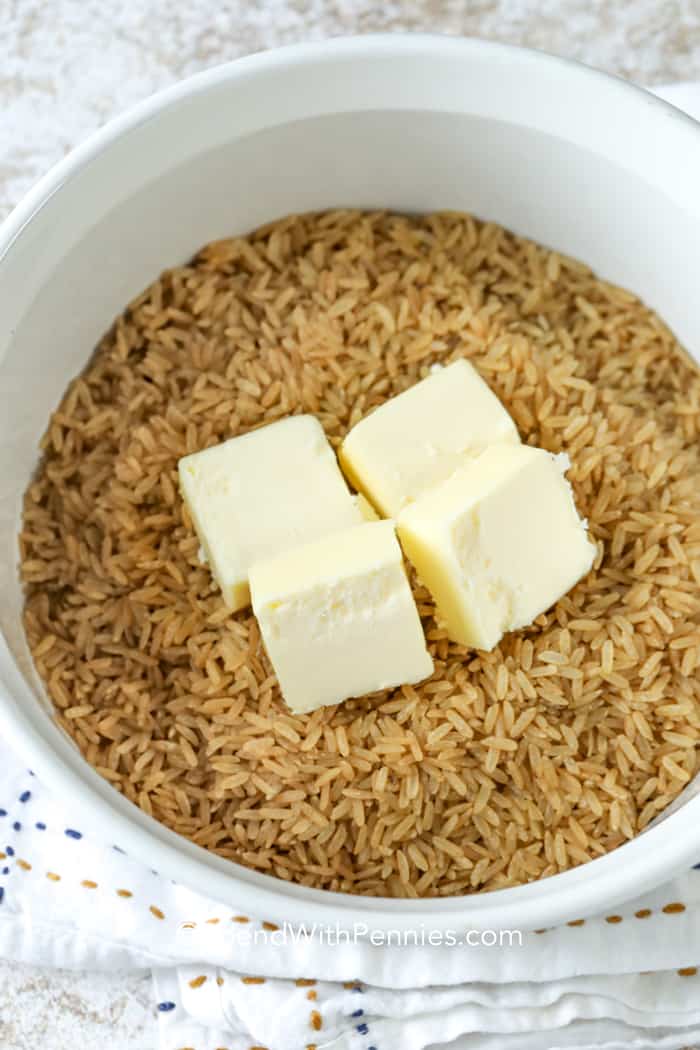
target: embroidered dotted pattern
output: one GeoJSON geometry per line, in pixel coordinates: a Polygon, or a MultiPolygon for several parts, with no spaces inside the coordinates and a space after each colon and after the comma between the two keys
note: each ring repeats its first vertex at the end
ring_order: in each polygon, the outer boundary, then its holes
{"type": "MultiPolygon", "coordinates": [[[[22,857],[15,857],[15,849],[8,844],[4,850],[0,850],[0,862],[14,859],[15,868],[25,872],[32,871],[32,864],[22,857]]],[[[350,1013],[350,1018],[356,1022],[355,1031],[362,1036],[369,1035],[369,1027],[361,1007],[350,1013]]],[[[308,1002],[317,1002],[317,993],[313,988],[315,980],[300,978],[294,983],[301,989],[308,989],[305,994],[308,1002]]],[[[687,908],[681,901],[671,901],[661,907],[661,914],[670,916],[683,914],[687,908]]],[[[318,1009],[313,1009],[309,1016],[309,1026],[315,1033],[323,1029],[322,1015],[318,1009]]],[[[678,977],[688,978],[698,976],[698,966],[689,966],[677,970],[678,977]]],[[[64,828],[64,834],[69,840],[78,841],[83,838],[83,833],[73,827],[64,828]]],[[[176,1009],[176,1003],[168,1000],[157,1003],[157,1011],[166,1014],[176,1009]]],[[[243,976],[240,981],[249,986],[265,984],[265,977],[243,976]]],[[[113,891],[122,900],[134,899],[134,892],[120,886],[113,891]]],[[[204,986],[208,979],[206,975],[200,975],[189,981],[190,988],[196,989],[204,986]]],[[[149,904],[148,909],[152,916],[161,921],[167,917],[157,905],[149,904]]],[[[363,994],[361,982],[343,982],[344,989],[363,994]]],[[[634,918],[641,920],[650,918],[653,914],[652,909],[642,908],[634,913],[634,918]]],[[[98,883],[91,879],[82,879],[79,885],[88,890],[98,890],[98,883]]],[[[605,917],[605,922],[614,925],[624,922],[622,915],[614,914],[605,917]]],[[[25,790],[18,797],[18,802],[24,806],[32,797],[32,790],[25,790]]],[[[48,870],[45,874],[49,881],[56,883],[61,882],[61,874],[48,870]]],[[[273,932],[279,929],[279,925],[265,920],[261,925],[263,929],[273,932]]],[[[566,923],[568,927],[579,928],[585,925],[586,919],[575,919],[566,923]]],[[[232,915],[231,921],[243,924],[251,921],[246,915],[232,915]]],[[[22,820],[13,820],[11,827],[16,834],[22,832],[22,820]]],[[[0,870],[0,876],[7,878],[11,871],[11,865],[5,865],[0,870]]],[[[40,820],[34,823],[35,830],[44,831],[48,826],[40,820]]],[[[221,921],[219,917],[212,917],[205,922],[214,926],[221,921]]],[[[0,904],[5,897],[5,886],[0,883],[0,904]]],[[[309,1042],[304,1050],[317,1050],[317,1044],[309,1042]]],[[[7,810],[0,807],[0,819],[8,817],[7,810]]],[[[217,975],[216,983],[220,988],[224,983],[224,978],[217,975]]],[[[195,928],[196,922],[182,924],[183,928],[195,928]]],[[[268,1050],[260,1046],[251,1046],[248,1050],[268,1050]]],[[[535,934],[546,934],[549,929],[537,929],[535,934]]],[[[377,1050],[376,1046],[368,1045],[365,1050],[377,1050]]],[[[124,853],[119,847],[113,846],[118,852],[124,853]]],[[[228,1050],[224,1046],[215,1050],[228,1050]]],[[[693,868],[700,870],[700,863],[693,868]]],[[[194,1050],[184,1047],[179,1050],[194,1050]]]]}
{"type": "MultiPolygon", "coordinates": [[[[14,859],[14,869],[25,872],[33,871],[33,865],[23,857],[18,857],[13,846],[7,845],[4,850],[0,852],[0,862],[6,859],[14,859]]],[[[63,828],[64,835],[70,840],[77,842],[83,839],[83,833],[77,829],[71,827],[63,828]]],[[[94,879],[85,878],[79,881],[82,888],[93,891],[98,889],[99,885],[94,879]]],[[[118,897],[124,900],[128,900],[134,897],[133,891],[125,888],[116,888],[114,891],[118,897]]],[[[62,881],[62,875],[54,871],[50,870],[45,872],[46,879],[54,884],[62,881]]],[[[32,790],[26,789],[19,795],[17,801],[24,806],[32,797],[32,790]]],[[[166,919],[163,911],[155,905],[149,904],[149,910],[154,917],[161,920],[166,919]]],[[[21,820],[14,820],[11,825],[13,832],[18,833],[22,832],[23,825],[21,820]]],[[[47,831],[47,824],[42,821],[35,821],[34,828],[39,831],[47,831]]],[[[0,870],[0,876],[5,877],[9,876],[12,870],[10,865],[5,865],[0,870]]],[[[0,904],[3,900],[5,895],[5,886],[0,885],[0,904]]],[[[8,817],[8,811],[0,807],[0,819],[8,817]]],[[[124,853],[119,847],[113,846],[118,852],[124,853]]]]}

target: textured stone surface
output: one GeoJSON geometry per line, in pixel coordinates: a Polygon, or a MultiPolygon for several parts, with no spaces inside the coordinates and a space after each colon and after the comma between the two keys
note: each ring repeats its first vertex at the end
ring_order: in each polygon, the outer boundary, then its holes
{"type": "MultiPolygon", "coordinates": [[[[700,78],[700,4],[695,0],[419,0],[263,0],[253,3],[242,0],[51,0],[0,0],[0,219],[40,174],[100,124],[136,101],[186,75],[262,48],[336,35],[404,29],[479,36],[540,48],[648,83],[700,78]]],[[[55,972],[0,962],[0,1050],[149,1050],[156,1045],[148,976],[55,972]]]]}
{"type": "Polygon", "coordinates": [[[150,976],[145,974],[122,973],[100,974],[74,973],[0,962],[0,1047],[4,1050],[130,1050],[156,1050],[156,1023],[150,995],[150,976]]]}
{"type": "Polygon", "coordinates": [[[45,169],[107,118],[174,80],[237,56],[272,46],[336,35],[404,29],[480,36],[541,48],[647,82],[700,78],[700,6],[696,0],[384,0],[261,0],[255,4],[244,0],[178,0],[51,0],[0,0],[0,217],[45,169]]]}

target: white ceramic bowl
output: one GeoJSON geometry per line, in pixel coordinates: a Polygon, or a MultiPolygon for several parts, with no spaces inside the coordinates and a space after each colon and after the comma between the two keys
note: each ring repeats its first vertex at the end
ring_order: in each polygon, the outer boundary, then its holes
{"type": "Polygon", "coordinates": [[[535,928],[614,906],[700,860],[700,799],[690,798],[658,826],[611,854],[567,873],[523,887],[462,898],[421,901],[369,899],[310,890],[249,871],[205,852],[148,818],[91,770],[48,715],[21,630],[16,537],[22,493],[37,461],[37,440],[68,381],[82,368],[96,342],[125,303],[164,268],[185,261],[203,242],[254,227],[287,213],[334,206],[379,207],[408,211],[451,208],[471,211],[588,262],[602,275],[635,291],[662,314],[692,353],[700,349],[700,126],[643,91],[600,73],[546,55],[478,41],[422,36],[383,36],[334,41],[261,54],[212,70],[167,90],[113,121],[53,169],[25,199],[0,230],[0,729],[56,794],[82,809],[83,823],[169,875],[240,909],[278,919],[363,922],[374,928],[535,928]]]}

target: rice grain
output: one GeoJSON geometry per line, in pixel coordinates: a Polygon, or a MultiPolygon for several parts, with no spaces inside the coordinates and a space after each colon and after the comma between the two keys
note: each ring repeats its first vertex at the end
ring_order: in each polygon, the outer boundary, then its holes
{"type": "Polygon", "coordinates": [[[189,264],[169,271],[131,303],[104,338],[82,376],[73,381],[46,429],[41,465],[26,494],[20,543],[27,639],[59,721],[101,775],[167,826],[230,860],[305,885],[366,895],[441,896],[509,886],[554,874],[613,849],[643,829],[697,773],[700,704],[700,375],[663,323],[632,295],[597,279],[585,266],[466,215],[436,214],[419,217],[337,211],[285,218],[250,235],[207,244],[189,264]],[[507,635],[493,653],[472,652],[448,642],[425,588],[411,580],[437,670],[430,681],[294,717],[283,704],[250,610],[230,616],[204,564],[176,483],[178,458],[291,413],[315,412],[336,448],[351,424],[443,363],[469,358],[510,410],[525,441],[571,456],[570,481],[599,551],[592,572],[527,630],[507,635]]]}

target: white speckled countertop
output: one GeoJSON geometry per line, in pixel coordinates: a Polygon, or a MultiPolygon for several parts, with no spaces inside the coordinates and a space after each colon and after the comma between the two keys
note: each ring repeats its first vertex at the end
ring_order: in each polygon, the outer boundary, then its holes
{"type": "MultiPolygon", "coordinates": [[[[422,30],[479,36],[546,49],[646,83],[700,78],[700,2],[696,0],[385,0],[256,0],[111,0],[0,0],[0,219],[40,174],[85,136],[117,112],[174,80],[237,56],[281,44],[336,35],[389,30],[422,30]]],[[[0,962],[0,1050],[152,1050],[156,1043],[148,976],[57,972],[0,962]]]]}

